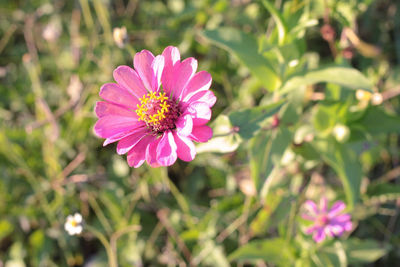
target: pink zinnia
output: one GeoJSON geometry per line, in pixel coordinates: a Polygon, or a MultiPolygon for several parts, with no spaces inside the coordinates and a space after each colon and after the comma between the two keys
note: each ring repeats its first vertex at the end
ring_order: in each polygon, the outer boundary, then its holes
{"type": "Polygon", "coordinates": [[[317,243],[321,242],[328,236],[333,237],[337,236],[341,236],[345,231],[349,231],[352,229],[352,225],[351,218],[350,214],[340,214],[346,207],[345,203],[341,201],[335,202],[332,207],[328,210],[326,198],[322,198],[319,203],[319,207],[312,200],[308,200],[304,203],[304,207],[308,213],[303,214],[302,217],[307,220],[313,221],[314,223],[311,227],[307,228],[305,232],[307,234],[313,234],[313,238],[317,243]]]}
{"type": "Polygon", "coordinates": [[[145,160],[153,167],[172,165],[179,158],[184,161],[190,161],[194,159],[196,152],[193,142],[207,142],[212,136],[212,129],[205,125],[211,118],[211,107],[216,103],[216,96],[209,90],[212,80],[211,75],[205,71],[196,72],[197,66],[197,60],[191,57],[180,62],[180,53],[176,47],[168,46],[161,55],[155,56],[147,50],[143,50],[135,55],[133,63],[134,69],[128,66],[118,66],[112,74],[116,82],[102,85],[99,96],[105,100],[96,103],[95,112],[99,119],[94,127],[95,133],[102,138],[106,138],[103,146],[118,141],[117,150],[118,155],[127,153],[128,164],[136,168],[142,165],[145,160]]]}

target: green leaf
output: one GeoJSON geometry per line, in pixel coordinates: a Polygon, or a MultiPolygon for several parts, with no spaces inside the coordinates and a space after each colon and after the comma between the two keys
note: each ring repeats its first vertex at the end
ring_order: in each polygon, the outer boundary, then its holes
{"type": "Polygon", "coordinates": [[[14,225],[9,222],[10,221],[5,220],[1,220],[0,223],[0,241],[11,233],[14,229],[14,225]]]}
{"type": "Polygon", "coordinates": [[[43,245],[45,236],[43,231],[39,229],[32,233],[29,237],[29,242],[31,246],[35,248],[39,248],[43,245]]]}
{"type": "Polygon", "coordinates": [[[248,139],[252,138],[255,134],[261,127],[260,125],[267,119],[279,111],[279,110],[283,104],[283,100],[275,103],[264,106],[255,107],[233,112],[229,114],[229,118],[233,127],[237,127],[236,130],[240,137],[244,139],[248,139]]]}
{"type": "Polygon", "coordinates": [[[197,240],[201,233],[198,229],[191,229],[189,230],[183,231],[180,235],[183,241],[188,242],[198,241],[197,240]]]}
{"type": "Polygon", "coordinates": [[[250,145],[250,166],[253,180],[256,186],[257,191],[260,192],[265,182],[273,170],[276,165],[278,165],[287,147],[291,144],[292,138],[292,133],[285,127],[280,127],[268,132],[262,133],[253,139],[250,145]]]}
{"type": "Polygon", "coordinates": [[[284,240],[279,238],[274,239],[260,240],[252,241],[247,244],[242,246],[229,255],[229,260],[233,261],[244,260],[242,261],[257,260],[263,260],[269,263],[276,264],[282,266],[291,266],[293,262],[293,249],[291,245],[284,240]]]}
{"type": "Polygon", "coordinates": [[[332,241],[329,246],[321,247],[323,248],[313,255],[312,256],[313,262],[318,266],[329,267],[327,266],[338,267],[344,267],[348,266],[348,262],[346,253],[343,246],[342,242],[336,240],[333,244],[332,241]]]}
{"type": "Polygon", "coordinates": [[[377,261],[378,259],[382,257],[389,252],[390,248],[389,244],[382,244],[372,239],[362,240],[355,238],[351,238],[343,242],[344,246],[348,259],[349,264],[362,263],[369,263],[377,261]]]}
{"type": "Polygon", "coordinates": [[[284,196],[278,193],[273,189],[267,196],[265,200],[265,206],[259,210],[257,214],[250,224],[250,228],[253,236],[258,236],[265,235],[270,229],[282,224],[282,221],[286,219],[290,212],[291,204],[291,196],[284,196]]]}
{"type": "Polygon", "coordinates": [[[385,112],[382,107],[374,106],[368,108],[364,114],[364,116],[358,121],[362,126],[368,133],[373,135],[385,133],[400,133],[400,117],[398,116],[391,115],[385,112]]]}
{"type": "Polygon", "coordinates": [[[315,129],[323,134],[330,134],[336,122],[336,114],[332,114],[332,108],[327,107],[323,105],[318,105],[318,106],[315,113],[313,117],[313,124],[315,129]]]}
{"type": "Polygon", "coordinates": [[[228,116],[224,115],[219,115],[213,122],[211,126],[213,130],[214,137],[209,140],[208,142],[204,143],[197,144],[196,149],[196,153],[208,152],[212,152],[227,153],[236,150],[242,141],[240,135],[234,132],[233,126],[228,116]]]}
{"type": "Polygon", "coordinates": [[[262,2],[265,7],[271,14],[271,15],[275,22],[277,27],[279,39],[279,43],[281,46],[284,42],[286,36],[287,28],[285,24],[284,20],[280,13],[278,11],[273,4],[272,4],[267,0],[262,0],[262,2]]]}
{"type": "Polygon", "coordinates": [[[367,196],[372,199],[377,200],[381,203],[382,203],[395,200],[400,197],[400,186],[395,184],[384,183],[381,183],[377,184],[372,184],[368,186],[367,192],[367,196]]]}
{"type": "Polygon", "coordinates": [[[360,187],[362,176],[362,170],[356,154],[351,150],[344,146],[338,143],[332,138],[327,138],[323,140],[317,140],[313,142],[314,147],[321,155],[324,161],[333,168],[338,175],[343,185],[346,196],[348,202],[350,207],[353,208],[355,203],[359,197],[360,187]]]}
{"type": "Polygon", "coordinates": [[[210,252],[207,257],[204,258],[202,264],[198,264],[198,265],[203,266],[217,266],[226,267],[230,266],[223,247],[221,246],[217,246],[213,240],[208,240],[206,241],[201,243],[201,246],[202,250],[200,251],[210,251],[210,252]]]}
{"type": "Polygon", "coordinates": [[[318,132],[319,135],[324,136],[330,135],[333,133],[334,127],[341,124],[344,125],[346,122],[349,106],[347,102],[336,102],[332,103],[327,101],[328,102],[323,102],[319,104],[314,107],[313,118],[312,117],[314,127],[318,132]]]}
{"type": "Polygon", "coordinates": [[[215,30],[206,30],[202,32],[203,36],[218,46],[237,56],[240,61],[249,69],[251,73],[259,79],[268,90],[272,91],[279,87],[281,82],[279,78],[270,65],[268,60],[258,53],[258,46],[256,38],[249,34],[245,33],[233,28],[226,27],[222,27],[215,30]]]}
{"type": "Polygon", "coordinates": [[[346,88],[355,90],[360,89],[366,90],[372,92],[372,86],[370,82],[362,73],[357,70],[353,68],[336,66],[332,66],[330,67],[324,67],[313,70],[308,71],[298,75],[292,77],[287,80],[283,85],[280,90],[281,93],[286,93],[299,87],[324,82],[328,83],[332,83],[340,85],[346,88]]]}

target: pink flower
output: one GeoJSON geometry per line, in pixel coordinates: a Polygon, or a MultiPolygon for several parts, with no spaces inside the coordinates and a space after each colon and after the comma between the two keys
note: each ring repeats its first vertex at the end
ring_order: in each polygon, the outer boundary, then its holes
{"type": "Polygon", "coordinates": [[[318,243],[323,241],[327,236],[333,237],[337,236],[341,236],[345,231],[349,231],[352,229],[352,225],[351,218],[350,214],[340,214],[346,207],[345,203],[341,201],[335,202],[332,207],[328,210],[326,198],[322,198],[319,204],[319,208],[313,201],[309,200],[306,201],[303,206],[307,212],[301,215],[303,218],[314,222],[312,226],[306,229],[305,234],[313,234],[314,241],[318,243]]]}
{"type": "Polygon", "coordinates": [[[180,53],[176,47],[168,46],[162,54],[155,57],[150,51],[143,50],[135,55],[133,63],[134,69],[128,66],[118,66],[112,74],[116,82],[102,85],[99,96],[105,100],[96,103],[95,112],[99,119],[93,128],[98,137],[105,138],[104,146],[117,141],[117,154],[127,154],[128,164],[136,168],[142,165],[145,159],[151,167],[170,166],[179,158],[184,161],[190,161],[194,159],[196,152],[193,142],[207,142],[212,136],[212,129],[205,125],[211,118],[211,107],[216,103],[216,96],[209,90],[212,80],[211,75],[204,71],[196,72],[197,66],[197,60],[191,57],[180,62],[180,53]]]}

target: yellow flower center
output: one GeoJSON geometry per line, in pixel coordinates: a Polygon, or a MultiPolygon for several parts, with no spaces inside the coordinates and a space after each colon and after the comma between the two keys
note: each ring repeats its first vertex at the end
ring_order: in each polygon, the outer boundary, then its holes
{"type": "Polygon", "coordinates": [[[151,130],[156,133],[160,133],[168,129],[171,129],[175,127],[175,122],[179,115],[179,109],[176,103],[165,95],[165,93],[157,92],[150,92],[150,93],[143,95],[143,97],[139,99],[141,103],[137,105],[136,113],[139,117],[139,121],[144,121],[151,130]]]}
{"type": "Polygon", "coordinates": [[[165,114],[168,113],[168,108],[171,106],[167,104],[166,100],[169,98],[165,96],[165,93],[158,93],[152,92],[144,96],[140,99],[141,105],[138,104],[136,112],[139,117],[139,121],[144,121],[145,123],[157,125],[161,122],[161,120],[165,118],[165,114]],[[155,102],[158,104],[158,108],[156,107],[155,102]]]}

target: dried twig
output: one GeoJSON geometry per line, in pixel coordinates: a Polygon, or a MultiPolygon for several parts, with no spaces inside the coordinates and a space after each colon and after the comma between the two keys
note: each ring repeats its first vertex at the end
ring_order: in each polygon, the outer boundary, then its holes
{"type": "Polygon", "coordinates": [[[72,108],[75,104],[74,102],[69,102],[66,105],[61,107],[55,111],[52,118],[47,118],[43,120],[40,120],[32,122],[25,126],[25,131],[26,129],[27,133],[31,133],[34,129],[39,128],[45,125],[46,124],[51,122],[51,119],[57,119],[61,116],[66,112],[72,108]]]}
{"type": "Polygon", "coordinates": [[[384,92],[382,92],[382,100],[385,101],[395,97],[399,95],[400,95],[400,86],[393,88],[384,92]]]}
{"type": "Polygon", "coordinates": [[[138,4],[138,0],[130,0],[128,4],[127,5],[125,12],[126,16],[129,18],[131,18],[134,14],[135,11],[138,4]]]}
{"type": "Polygon", "coordinates": [[[183,254],[186,260],[190,263],[191,261],[191,254],[189,250],[183,241],[179,236],[177,233],[170,224],[167,218],[167,215],[169,211],[168,209],[162,209],[158,211],[157,212],[157,216],[160,221],[167,231],[170,236],[175,240],[178,246],[178,247],[183,254]]]}
{"type": "Polygon", "coordinates": [[[25,41],[27,46],[30,57],[37,63],[38,61],[38,55],[37,50],[35,45],[33,32],[34,26],[35,16],[31,14],[32,15],[27,15],[25,20],[24,31],[23,29],[25,41]]]}
{"type": "Polygon", "coordinates": [[[378,178],[378,179],[371,183],[374,184],[381,183],[385,183],[397,178],[400,177],[400,166],[397,167],[389,171],[383,175],[378,178]]]}
{"type": "Polygon", "coordinates": [[[84,161],[86,157],[86,153],[84,152],[80,152],[64,169],[62,172],[62,178],[64,179],[74,170],[84,161]]]}
{"type": "Polygon", "coordinates": [[[222,242],[230,235],[239,227],[245,223],[247,221],[249,213],[249,209],[251,202],[251,197],[247,197],[244,204],[245,208],[245,212],[244,212],[234,221],[217,236],[216,241],[218,242],[222,242]]]}

